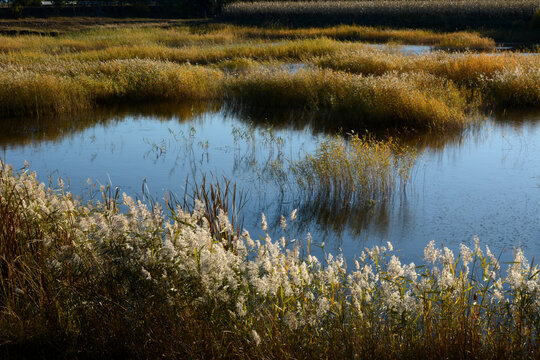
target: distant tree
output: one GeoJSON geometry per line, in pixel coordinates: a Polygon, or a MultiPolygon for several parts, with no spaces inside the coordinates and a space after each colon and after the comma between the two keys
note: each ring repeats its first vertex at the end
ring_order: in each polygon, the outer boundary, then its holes
{"type": "Polygon", "coordinates": [[[41,0],[12,0],[10,3],[11,10],[12,14],[15,18],[19,18],[23,15],[23,11],[25,7],[30,6],[41,6],[41,0]]]}

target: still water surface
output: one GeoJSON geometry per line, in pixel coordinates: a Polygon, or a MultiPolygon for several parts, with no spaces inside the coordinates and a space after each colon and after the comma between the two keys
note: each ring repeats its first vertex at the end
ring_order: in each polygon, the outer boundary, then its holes
{"type": "Polygon", "coordinates": [[[475,234],[497,254],[507,249],[502,258],[509,259],[513,246],[523,246],[529,258],[540,253],[540,113],[518,113],[493,116],[463,133],[443,138],[426,135],[407,140],[418,148],[418,157],[405,191],[400,193],[389,203],[365,209],[308,200],[289,171],[289,165],[303,154],[313,152],[317,145],[326,135],[325,130],[294,114],[253,113],[204,104],[193,104],[174,108],[162,107],[127,111],[111,110],[73,118],[3,120],[3,131],[0,135],[0,157],[20,169],[26,159],[42,181],[48,181],[49,177],[69,179],[71,191],[84,196],[88,193],[87,179],[95,183],[111,183],[130,195],[141,197],[143,180],[154,198],[161,198],[167,190],[183,198],[187,179],[200,181],[202,175],[229,178],[249,196],[243,211],[245,228],[254,236],[264,236],[259,229],[261,212],[265,213],[269,221],[271,236],[275,239],[284,234],[279,227],[279,217],[299,208],[299,219],[289,226],[287,237],[304,238],[309,230],[316,242],[325,241],[327,251],[338,252],[340,248],[349,262],[365,247],[391,241],[404,260],[418,262],[422,256],[424,246],[431,240],[457,250],[460,243],[471,244],[475,234]]]}

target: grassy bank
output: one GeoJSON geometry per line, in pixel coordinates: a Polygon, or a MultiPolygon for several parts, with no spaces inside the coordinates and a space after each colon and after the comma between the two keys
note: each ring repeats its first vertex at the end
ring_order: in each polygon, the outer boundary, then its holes
{"type": "MultiPolygon", "coordinates": [[[[477,241],[472,248],[462,245],[459,255],[446,248],[436,248],[432,242],[426,246],[421,264],[403,264],[394,254],[391,244],[364,250],[354,264],[345,264],[342,257],[327,254],[321,260],[309,254],[314,246],[324,247],[323,239],[288,239],[286,233],[287,223],[296,220],[296,212],[281,220],[285,237],[276,243],[270,239],[252,239],[247,232],[225,244],[212,236],[204,209],[199,203],[191,214],[169,203],[168,210],[142,203],[104,187],[93,202],[83,204],[64,190],[45,188],[27,168],[18,173],[4,163],[0,165],[0,273],[0,352],[6,357],[31,355],[45,357],[232,358],[350,358],[356,356],[370,358],[446,358],[519,359],[537,357],[538,311],[540,276],[536,266],[529,265],[521,250],[516,250],[513,262],[501,265],[487,247],[481,248],[477,241]]],[[[222,235],[235,233],[225,213],[219,210],[215,220],[222,235]]],[[[266,222],[263,216],[262,227],[266,230],[266,222]]]]}

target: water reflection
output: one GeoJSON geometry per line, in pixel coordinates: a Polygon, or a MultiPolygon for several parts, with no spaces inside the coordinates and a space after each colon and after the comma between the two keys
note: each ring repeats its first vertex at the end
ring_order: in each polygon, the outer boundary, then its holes
{"type": "Polygon", "coordinates": [[[98,108],[88,112],[67,115],[65,114],[45,117],[15,118],[0,118],[2,129],[0,133],[0,145],[4,147],[30,145],[37,145],[43,142],[54,142],[61,141],[64,137],[79,133],[98,125],[105,126],[112,126],[130,117],[151,117],[156,120],[167,122],[173,118],[181,122],[190,121],[206,112],[219,111],[221,105],[216,103],[200,102],[189,102],[191,103],[167,104],[153,104],[122,106],[111,106],[104,108],[98,108]]]}
{"type": "Polygon", "coordinates": [[[165,188],[181,196],[186,190],[186,178],[195,183],[205,174],[225,176],[246,192],[248,201],[244,209],[244,224],[253,236],[265,236],[259,229],[261,212],[267,215],[273,237],[282,235],[279,225],[280,216],[298,208],[298,221],[287,230],[290,237],[304,238],[309,230],[315,239],[325,239],[329,252],[342,248],[349,260],[365,245],[393,241],[407,259],[417,261],[424,245],[432,239],[454,248],[478,235],[496,251],[522,244],[529,254],[539,252],[540,240],[540,111],[496,113],[465,131],[437,135],[404,131],[375,133],[379,137],[392,137],[418,150],[419,157],[407,187],[392,199],[362,207],[357,204],[321,199],[298,188],[288,166],[303,154],[312,153],[324,136],[338,132],[363,131],[356,122],[333,118],[327,113],[280,109],[264,109],[233,104],[190,103],[186,104],[102,109],[96,112],[68,117],[29,119],[2,119],[0,137],[1,157],[19,169],[26,159],[43,180],[53,173],[71,179],[73,193],[83,194],[87,177],[101,183],[111,182],[132,195],[138,195],[144,178],[155,198],[163,197],[165,188]]]}

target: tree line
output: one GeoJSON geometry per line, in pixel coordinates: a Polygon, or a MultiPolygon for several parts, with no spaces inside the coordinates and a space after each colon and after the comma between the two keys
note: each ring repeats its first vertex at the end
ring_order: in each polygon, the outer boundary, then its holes
{"type": "Polygon", "coordinates": [[[110,6],[160,6],[164,7],[173,14],[177,14],[199,16],[212,16],[219,15],[226,4],[235,0],[113,0],[115,1],[107,0],[44,0],[0,0],[0,2],[12,7],[14,9],[21,9],[25,7],[54,6],[62,7],[65,6],[87,6],[91,7],[110,6]]]}

